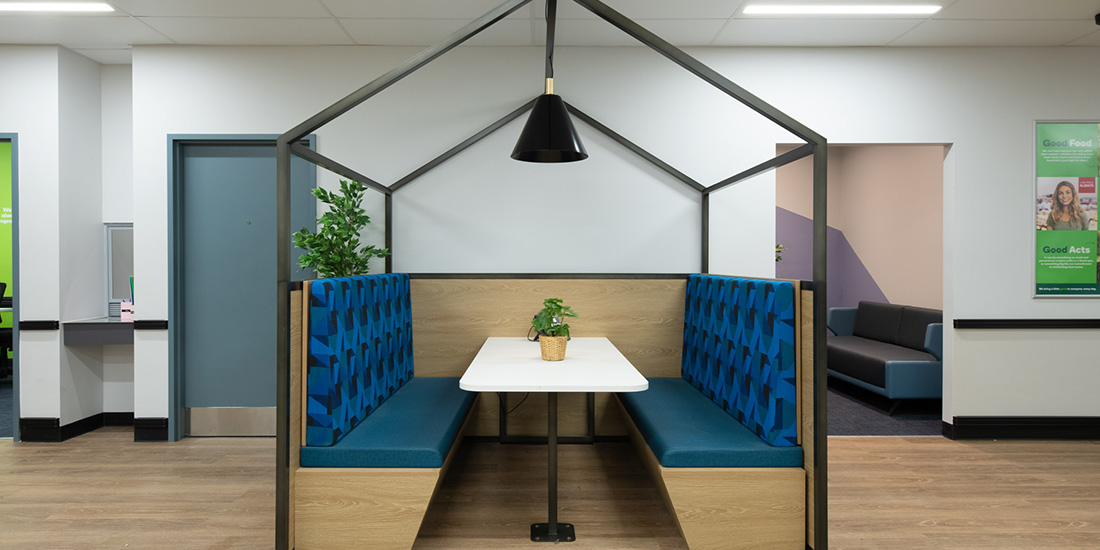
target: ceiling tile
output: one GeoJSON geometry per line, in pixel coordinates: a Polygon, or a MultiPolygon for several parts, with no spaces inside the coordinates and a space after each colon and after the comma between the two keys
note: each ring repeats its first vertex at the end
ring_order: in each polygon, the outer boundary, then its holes
{"type": "Polygon", "coordinates": [[[230,0],[107,0],[119,9],[133,16],[212,17],[265,17],[269,18],[290,17],[328,17],[328,12],[315,0],[230,0]]]}
{"type": "MultiPolygon", "coordinates": [[[[504,0],[375,0],[368,1],[357,0],[320,0],[337,18],[408,19],[460,19],[469,21],[478,18],[504,2],[504,0]]],[[[521,9],[509,17],[529,17],[529,12],[525,9],[521,9]]]]}
{"type": "Polygon", "coordinates": [[[1075,19],[1092,21],[1094,16],[1100,9],[1100,4],[1095,0],[957,0],[932,17],[936,19],[969,19],[1052,20],[1057,19],[1070,20],[1075,19]]]}
{"type": "Polygon", "coordinates": [[[142,21],[181,44],[212,45],[334,45],[353,44],[333,19],[247,18],[142,17],[142,21]]]}
{"type": "Polygon", "coordinates": [[[943,20],[927,20],[891,44],[893,46],[1055,46],[1067,44],[1095,31],[1096,27],[1092,21],[1016,21],[943,20]]]}
{"type": "MultiPolygon", "coordinates": [[[[666,19],[730,19],[739,9],[745,0],[682,0],[673,2],[666,0],[604,0],[603,3],[629,18],[639,20],[666,19]]],[[[600,19],[584,7],[571,0],[558,0],[558,19],[600,19]]],[[[545,14],[544,1],[535,0],[538,17],[543,18],[545,14]]]]}
{"type": "Polygon", "coordinates": [[[78,49],[74,51],[101,64],[108,65],[128,65],[132,63],[132,49],[127,48],[125,49],[78,49]]]}
{"type": "Polygon", "coordinates": [[[881,46],[889,43],[921,23],[922,20],[902,19],[842,19],[838,18],[816,19],[775,19],[748,18],[733,20],[722,30],[712,44],[718,46],[881,46]]]}
{"type": "MultiPolygon", "coordinates": [[[[464,26],[465,22],[452,19],[435,20],[429,19],[356,19],[347,18],[339,20],[359,45],[389,45],[428,46],[440,41],[464,26]]],[[[505,19],[484,30],[463,44],[483,46],[526,46],[534,44],[531,20],[505,19]]]]}
{"type": "Polygon", "coordinates": [[[1100,29],[1093,32],[1068,44],[1072,46],[1100,46],[1100,29]]]}
{"type": "MultiPolygon", "coordinates": [[[[639,41],[603,20],[563,20],[556,23],[556,44],[572,46],[643,46],[639,41]]],[[[708,46],[727,21],[723,19],[706,19],[704,20],[637,20],[636,22],[668,42],[678,46],[708,46]]],[[[540,21],[539,32],[544,34],[545,30],[540,21]]],[[[537,43],[544,43],[541,33],[537,43]]]]}
{"type": "Polygon", "coordinates": [[[134,44],[172,44],[171,40],[133,18],[122,16],[114,17],[44,16],[1,16],[0,21],[0,42],[12,44],[60,44],[71,49],[90,48],[124,48],[134,44]]]}

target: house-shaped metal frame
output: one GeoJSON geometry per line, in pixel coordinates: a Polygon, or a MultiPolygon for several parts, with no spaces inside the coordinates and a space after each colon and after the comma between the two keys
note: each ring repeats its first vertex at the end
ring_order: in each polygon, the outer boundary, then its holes
{"type": "MultiPolygon", "coordinates": [[[[701,273],[709,270],[709,197],[716,191],[813,154],[813,364],[814,469],[813,546],[816,550],[827,550],[826,340],[826,176],[827,140],[674,46],[598,0],[572,0],[701,79],[803,140],[806,144],[709,186],[699,183],[574,107],[569,105],[571,114],[698,192],[702,197],[701,273]]],[[[290,155],[299,156],[344,177],[359,181],[385,195],[385,245],[392,248],[392,197],[398,190],[528,111],[535,100],[521,106],[389,186],[376,181],[299,143],[305,137],[524,6],[533,0],[508,0],[437,43],[431,46],[280,136],[277,141],[278,275],[278,296],[289,296],[291,227],[290,222],[290,155]]],[[[276,548],[289,548],[289,453],[297,451],[289,447],[289,300],[280,300],[278,307],[277,398],[276,548]]],[[[386,258],[386,272],[392,271],[392,258],[386,258]]]]}

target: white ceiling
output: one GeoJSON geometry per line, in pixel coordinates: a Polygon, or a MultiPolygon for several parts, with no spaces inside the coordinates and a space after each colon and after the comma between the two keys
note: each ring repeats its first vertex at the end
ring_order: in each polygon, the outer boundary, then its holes
{"type": "MultiPolygon", "coordinates": [[[[0,13],[0,44],[62,44],[104,64],[130,63],[132,45],[173,44],[206,45],[380,45],[427,46],[440,40],[504,0],[107,0],[117,11],[105,14],[44,15],[0,13]]],[[[1100,46],[1100,28],[1093,19],[1100,10],[1100,0],[913,0],[945,6],[933,16],[786,18],[742,15],[743,6],[753,0],[602,0],[610,6],[677,46],[894,46],[917,47],[944,46],[1100,46]]],[[[569,0],[559,0],[556,43],[560,45],[635,46],[636,41],[569,0]]],[[[467,42],[471,45],[541,45],[545,37],[544,0],[536,0],[467,42]]],[[[905,0],[766,0],[790,3],[898,4],[905,0]]]]}

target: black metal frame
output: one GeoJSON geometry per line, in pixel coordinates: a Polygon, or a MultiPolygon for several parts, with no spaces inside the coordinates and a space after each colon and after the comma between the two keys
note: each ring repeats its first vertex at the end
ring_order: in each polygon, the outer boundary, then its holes
{"type": "MultiPolygon", "coordinates": [[[[568,106],[573,115],[701,194],[702,223],[701,273],[709,272],[709,199],[713,192],[813,154],[813,276],[814,440],[815,550],[827,550],[827,482],[826,395],[826,178],[827,144],[826,139],[633,21],[597,0],[572,0],[668,59],[806,142],[803,146],[709,186],[702,185],[598,122],[572,105],[568,106]]],[[[288,538],[290,449],[289,442],[289,348],[290,210],[289,197],[290,155],[294,154],[343,176],[360,181],[385,195],[386,222],[385,233],[386,247],[392,247],[392,196],[399,189],[494,132],[530,109],[534,101],[521,106],[388,187],[316,152],[293,144],[524,6],[532,0],[507,0],[494,9],[283,134],[277,139],[278,253],[278,291],[281,298],[278,308],[279,333],[277,355],[277,431],[276,548],[291,548],[288,538]]],[[[392,255],[386,258],[386,272],[392,272],[392,255]]]]}
{"type": "MultiPolygon", "coordinates": [[[[507,392],[498,392],[498,434],[497,441],[503,444],[541,444],[549,441],[549,435],[545,438],[538,436],[517,436],[509,435],[507,418],[508,412],[506,401],[507,392]]],[[[587,434],[583,436],[558,436],[556,439],[558,443],[573,444],[592,444],[596,442],[595,417],[595,392],[586,392],[586,420],[587,434]]],[[[525,392],[528,396],[531,392],[525,392]]]]}

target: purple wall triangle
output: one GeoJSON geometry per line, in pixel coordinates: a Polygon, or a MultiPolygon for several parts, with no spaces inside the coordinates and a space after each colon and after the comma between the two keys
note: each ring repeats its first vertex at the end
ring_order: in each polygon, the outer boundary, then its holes
{"type": "MultiPolygon", "coordinates": [[[[827,232],[827,282],[828,288],[827,307],[855,307],[860,300],[888,303],[887,299],[842,232],[829,226],[827,232]]],[[[783,279],[813,280],[812,261],[813,255],[812,242],[813,220],[776,206],[776,242],[786,248],[781,255],[783,259],[776,266],[776,277],[783,279]]]]}

